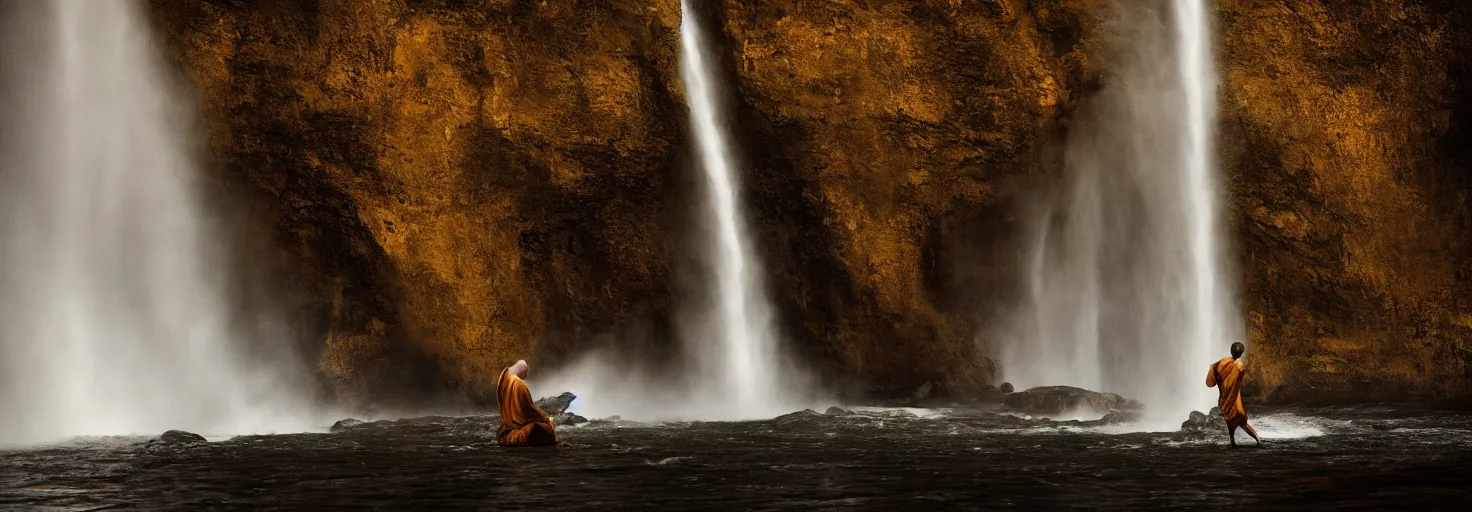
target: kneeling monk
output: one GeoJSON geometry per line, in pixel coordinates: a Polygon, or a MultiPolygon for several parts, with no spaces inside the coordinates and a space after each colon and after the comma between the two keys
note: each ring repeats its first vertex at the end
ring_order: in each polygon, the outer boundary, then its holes
{"type": "Polygon", "coordinates": [[[552,419],[536,406],[523,379],[527,375],[528,364],[523,360],[518,360],[515,364],[503,370],[498,379],[497,399],[502,419],[497,434],[498,445],[507,447],[520,446],[539,446],[556,445],[557,441],[552,419]]]}
{"type": "Polygon", "coordinates": [[[1247,422],[1247,417],[1241,398],[1241,389],[1246,365],[1239,360],[1245,350],[1243,343],[1237,342],[1231,346],[1231,357],[1223,358],[1210,366],[1206,379],[1207,387],[1219,387],[1219,409],[1226,423],[1229,439],[1234,447],[1236,444],[1234,435],[1236,428],[1242,428],[1261,446],[1262,442],[1253,428],[1247,422]]]}

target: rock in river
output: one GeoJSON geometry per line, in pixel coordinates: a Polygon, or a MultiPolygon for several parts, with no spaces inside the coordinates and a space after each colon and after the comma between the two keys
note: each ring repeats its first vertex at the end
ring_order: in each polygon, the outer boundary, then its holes
{"type": "Polygon", "coordinates": [[[823,415],[811,409],[805,409],[803,410],[786,414],[776,417],[773,421],[780,423],[784,423],[822,417],[823,415]]]}
{"type": "Polygon", "coordinates": [[[329,432],[333,433],[337,433],[352,429],[365,423],[362,421],[351,418],[348,418],[334,423],[329,429],[329,432]]]}
{"type": "Polygon", "coordinates": [[[170,430],[165,432],[157,438],[149,442],[150,445],[166,445],[173,446],[199,444],[208,442],[203,436],[185,431],[175,430],[170,430]]]}
{"type": "Polygon", "coordinates": [[[590,422],[587,418],[571,413],[564,412],[564,413],[553,415],[549,415],[552,417],[554,425],[558,427],[565,426],[574,426],[590,422]]]}
{"type": "Polygon", "coordinates": [[[540,399],[535,402],[536,406],[550,416],[555,417],[567,411],[571,404],[576,398],[574,394],[569,392],[565,392],[553,397],[547,397],[540,399]]]}
{"type": "Polygon", "coordinates": [[[1204,414],[1197,411],[1192,411],[1187,420],[1181,424],[1181,431],[1198,432],[1219,432],[1224,431],[1226,425],[1220,413],[1219,409],[1214,407],[1208,412],[1204,414]]]}
{"type": "Polygon", "coordinates": [[[1057,415],[1080,410],[1087,410],[1106,415],[1110,412],[1135,409],[1139,407],[1138,403],[1127,399],[1117,394],[1096,392],[1069,386],[1048,386],[1033,388],[1025,391],[1008,394],[1004,401],[1005,407],[1014,411],[1036,415],[1057,415]]]}

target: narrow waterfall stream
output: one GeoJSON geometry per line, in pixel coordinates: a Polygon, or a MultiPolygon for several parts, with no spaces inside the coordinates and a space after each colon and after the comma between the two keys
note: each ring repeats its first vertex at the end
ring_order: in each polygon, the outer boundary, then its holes
{"type": "Polygon", "coordinates": [[[708,310],[693,312],[697,326],[685,333],[686,345],[700,374],[698,395],[723,402],[716,416],[745,417],[770,416],[784,411],[772,407],[779,399],[773,376],[779,368],[777,334],[772,323],[771,307],[765,292],[762,270],[753,250],[741,208],[741,193],[718,91],[715,44],[705,31],[691,0],[681,0],[681,70],[690,109],[690,128],[698,150],[698,165],[705,176],[701,183],[704,205],[702,263],[714,281],[707,284],[708,310]]]}

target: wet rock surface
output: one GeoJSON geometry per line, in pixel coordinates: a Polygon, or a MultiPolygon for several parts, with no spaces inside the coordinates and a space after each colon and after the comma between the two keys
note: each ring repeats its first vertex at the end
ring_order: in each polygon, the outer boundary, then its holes
{"type": "Polygon", "coordinates": [[[345,418],[347,419],[340,420],[336,422],[329,428],[329,432],[334,433],[342,432],[351,429],[358,427],[366,423],[362,421],[352,418],[345,418]]]}
{"type": "Polygon", "coordinates": [[[981,391],[970,397],[970,402],[974,404],[999,405],[1004,403],[1010,388],[1010,384],[1004,384],[1009,389],[1001,389],[991,386],[984,387],[981,391]]]}
{"type": "Polygon", "coordinates": [[[182,446],[206,443],[207,441],[203,436],[185,431],[177,430],[168,430],[147,444],[151,445],[172,446],[182,446]]]}
{"type": "Polygon", "coordinates": [[[1035,387],[1025,391],[1007,394],[1003,401],[1004,406],[1009,410],[1034,415],[1057,415],[1085,411],[1101,414],[1106,414],[1117,411],[1129,411],[1139,409],[1138,403],[1113,393],[1104,393],[1068,386],[1035,387]]]}
{"type": "Polygon", "coordinates": [[[550,416],[557,416],[563,414],[570,407],[572,403],[577,397],[572,392],[564,392],[555,396],[542,398],[535,401],[535,405],[544,412],[550,416]]]}
{"type": "Polygon", "coordinates": [[[1226,425],[1219,408],[1214,407],[1205,413],[1197,411],[1192,411],[1189,416],[1181,425],[1181,430],[1189,432],[1205,433],[1209,432],[1218,433],[1225,431],[1226,425]]]}
{"type": "Polygon", "coordinates": [[[771,421],[777,423],[788,423],[806,420],[810,420],[823,417],[825,415],[810,409],[804,409],[799,411],[778,416],[771,421]]]}
{"type": "Polygon", "coordinates": [[[555,426],[575,426],[585,424],[589,422],[587,418],[571,413],[564,412],[556,415],[551,415],[555,426]]]}

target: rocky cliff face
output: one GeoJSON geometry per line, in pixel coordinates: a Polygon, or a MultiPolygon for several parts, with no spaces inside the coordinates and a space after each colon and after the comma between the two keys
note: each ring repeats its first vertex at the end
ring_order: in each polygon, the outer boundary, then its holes
{"type": "Polygon", "coordinates": [[[1223,158],[1229,169],[1245,285],[1242,297],[1248,315],[1249,337],[1257,351],[1250,364],[1259,393],[1281,399],[1368,399],[1472,392],[1472,223],[1468,197],[1472,190],[1472,60],[1468,28],[1472,11],[1464,2],[1312,2],[1222,2],[1217,11],[1221,28],[1223,158]]]}
{"type": "MultiPolygon", "coordinates": [[[[441,391],[476,397],[499,367],[530,353],[551,365],[611,335],[616,344],[671,348],[671,306],[694,194],[678,69],[678,1],[152,0],[158,25],[199,100],[215,162],[237,189],[258,197],[295,295],[301,297],[320,371],[338,396],[371,402],[441,391]]],[[[934,379],[953,392],[973,390],[992,380],[977,312],[1007,296],[1013,272],[1005,257],[1020,185],[1045,173],[1074,108],[1098,85],[1088,41],[1110,10],[1106,0],[726,3],[704,15],[725,28],[729,81],[752,221],[789,344],[833,382],[864,382],[880,393],[934,379]]],[[[1216,7],[1221,39],[1223,164],[1229,174],[1258,394],[1281,399],[1352,397],[1348,392],[1443,396],[1472,390],[1472,301],[1466,139],[1470,41],[1454,27],[1472,20],[1459,3],[1262,2],[1224,0],[1216,7]]]]}
{"type": "Polygon", "coordinates": [[[1088,83],[1087,60],[1081,49],[1085,21],[1094,3],[1043,1],[1022,7],[1020,2],[910,2],[763,4],[728,2],[722,14],[732,50],[731,69],[740,100],[741,143],[745,146],[753,205],[770,264],[783,268],[774,284],[794,322],[787,332],[821,350],[819,354],[881,389],[934,379],[952,390],[974,389],[991,381],[992,368],[975,342],[978,299],[963,288],[986,285],[955,275],[986,263],[973,257],[975,241],[989,229],[1006,231],[1006,199],[1016,191],[1016,178],[1038,171],[1043,148],[1088,83]]]}
{"type": "Polygon", "coordinates": [[[372,401],[441,390],[477,394],[509,362],[529,354],[554,354],[586,338],[639,320],[657,322],[669,305],[669,236],[682,206],[676,162],[683,153],[683,103],[671,81],[679,16],[675,2],[654,9],[645,2],[589,3],[280,0],[267,2],[155,1],[152,7],[178,61],[198,91],[214,154],[231,179],[261,193],[298,294],[308,299],[322,344],[317,365],[340,396],[372,401]]]}

